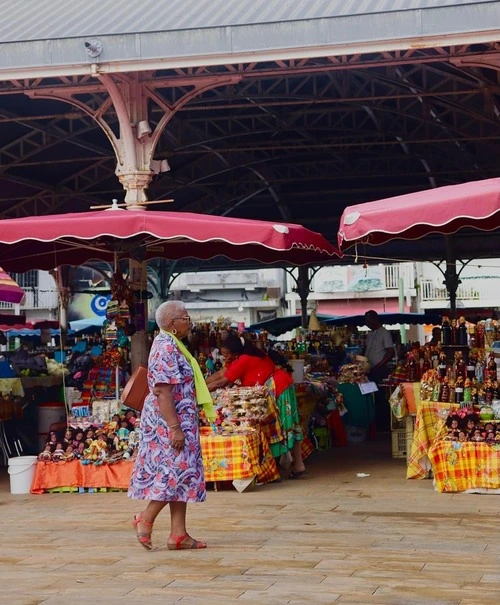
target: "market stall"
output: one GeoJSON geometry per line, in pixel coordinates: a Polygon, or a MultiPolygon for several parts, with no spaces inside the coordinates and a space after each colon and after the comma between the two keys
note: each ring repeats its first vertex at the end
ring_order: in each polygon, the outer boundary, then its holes
{"type": "Polygon", "coordinates": [[[435,488],[440,492],[464,492],[489,493],[500,490],[500,453],[498,444],[468,442],[460,443],[442,440],[432,444],[428,454],[432,466],[435,488]]]}
{"type": "MultiPolygon", "coordinates": [[[[200,436],[206,481],[214,483],[254,478],[260,483],[267,483],[277,480],[280,476],[273,458],[270,454],[269,446],[265,437],[256,431],[237,435],[216,435],[209,429],[200,436]]],[[[50,491],[63,492],[121,490],[127,490],[133,466],[133,461],[120,461],[114,464],[84,465],[78,460],[70,461],[38,461],[30,493],[39,494],[50,491]]]]}
{"type": "Polygon", "coordinates": [[[415,417],[408,459],[407,478],[425,478],[434,475],[436,488],[440,491],[461,491],[479,488],[490,489],[494,482],[495,467],[500,433],[495,432],[500,415],[500,392],[499,388],[500,368],[494,345],[500,334],[497,322],[489,320],[479,322],[475,325],[469,324],[465,333],[465,319],[449,322],[447,318],[443,318],[443,342],[439,343],[434,356],[432,347],[410,351],[407,358],[408,374],[419,381],[400,384],[391,401],[394,413],[401,419],[406,415],[415,417]],[[493,431],[487,431],[483,425],[474,427],[481,432],[473,438],[470,426],[466,429],[460,419],[468,414],[492,423],[493,431]],[[443,427],[448,419],[456,415],[457,431],[443,435],[443,427]],[[460,342],[460,326],[464,328],[464,333],[460,342]]]}

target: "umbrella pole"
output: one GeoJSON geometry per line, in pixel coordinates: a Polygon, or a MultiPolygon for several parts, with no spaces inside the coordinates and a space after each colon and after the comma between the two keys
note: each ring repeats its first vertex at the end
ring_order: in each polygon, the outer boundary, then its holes
{"type": "MultiPolygon", "coordinates": [[[[120,402],[119,383],[119,365],[118,363],[115,369],[115,396],[116,402],[120,402]]],[[[116,251],[114,254],[114,259],[113,274],[114,276],[117,272],[118,268],[118,259],[116,251]]]]}
{"type": "Polygon", "coordinates": [[[308,325],[308,321],[307,304],[308,297],[310,290],[310,284],[309,267],[305,266],[298,266],[298,275],[296,280],[297,288],[297,292],[299,296],[301,303],[301,326],[307,329],[308,325]]]}
{"type": "Polygon", "coordinates": [[[457,289],[461,282],[457,273],[456,264],[456,256],[453,236],[445,236],[446,258],[446,269],[444,275],[444,282],[448,291],[450,300],[450,313],[452,317],[456,316],[457,289]]]}

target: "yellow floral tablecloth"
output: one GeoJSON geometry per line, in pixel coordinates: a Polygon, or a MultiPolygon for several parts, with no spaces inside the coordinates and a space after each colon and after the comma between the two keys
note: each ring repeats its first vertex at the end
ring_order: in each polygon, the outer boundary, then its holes
{"type": "Polygon", "coordinates": [[[256,476],[259,483],[267,483],[279,479],[280,475],[265,435],[259,431],[242,434],[226,435],[219,435],[214,433],[209,429],[202,429],[200,437],[205,475],[205,481],[210,482],[231,481],[237,479],[246,479],[256,476]]]}
{"type": "Polygon", "coordinates": [[[459,407],[458,405],[446,403],[425,401],[416,401],[416,415],[411,452],[408,460],[407,473],[407,478],[425,478],[431,467],[428,456],[428,452],[446,415],[447,410],[459,407]]]}
{"type": "Polygon", "coordinates": [[[435,485],[439,492],[459,492],[469,490],[500,489],[500,453],[498,445],[489,445],[483,442],[476,443],[470,442],[463,443],[447,441],[437,441],[430,448],[428,454],[432,467],[435,485]]]}

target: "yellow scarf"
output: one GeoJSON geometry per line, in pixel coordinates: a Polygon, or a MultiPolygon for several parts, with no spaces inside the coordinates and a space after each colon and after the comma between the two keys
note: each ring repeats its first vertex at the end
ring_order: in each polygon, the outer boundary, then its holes
{"type": "Polygon", "coordinates": [[[211,395],[206,384],[202,371],[196,359],[192,355],[184,344],[172,333],[164,330],[160,330],[164,333],[169,335],[174,341],[180,351],[185,357],[193,370],[195,387],[196,398],[198,405],[202,406],[206,416],[209,421],[213,421],[215,418],[215,412],[211,395]]]}

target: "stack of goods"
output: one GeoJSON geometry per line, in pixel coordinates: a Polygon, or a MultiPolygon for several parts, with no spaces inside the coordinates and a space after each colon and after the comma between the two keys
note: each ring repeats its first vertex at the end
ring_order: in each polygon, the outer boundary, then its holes
{"type": "Polygon", "coordinates": [[[499,420],[493,418],[493,414],[482,411],[479,415],[471,408],[465,408],[453,413],[450,413],[446,421],[446,431],[442,437],[444,440],[460,442],[485,442],[491,444],[500,444],[500,427],[499,420]]]}
{"type": "Polygon", "coordinates": [[[256,386],[252,387],[235,387],[217,390],[213,394],[217,417],[215,422],[218,432],[225,434],[244,432],[251,430],[255,430],[268,414],[270,394],[266,386],[256,386]]]}
{"type": "Polygon", "coordinates": [[[63,437],[54,432],[50,432],[48,441],[45,445],[44,450],[39,454],[38,459],[45,462],[68,462],[79,459],[83,465],[92,464],[97,466],[103,464],[112,464],[123,460],[134,459],[137,453],[137,447],[139,439],[139,420],[134,411],[130,410],[124,415],[114,415],[111,421],[97,428],[92,426],[85,429],[77,425],[68,425],[63,437]]]}
{"type": "Polygon", "coordinates": [[[446,359],[442,359],[437,369],[427,370],[422,376],[420,390],[420,399],[437,402],[454,403],[464,406],[489,404],[500,399],[500,384],[497,378],[497,367],[494,354],[486,355],[484,350],[474,349],[469,353],[469,358],[466,363],[461,352],[455,352],[455,361],[453,365],[447,365],[446,359]]]}
{"type": "Polygon", "coordinates": [[[442,342],[443,346],[469,346],[472,348],[483,348],[490,349],[493,343],[500,338],[500,323],[496,320],[489,319],[480,321],[475,325],[466,322],[465,318],[461,317],[457,320],[454,319],[450,321],[448,317],[443,317],[442,324],[442,342]]]}
{"type": "Polygon", "coordinates": [[[338,381],[340,383],[362,383],[368,381],[367,374],[369,370],[369,366],[364,359],[358,359],[357,361],[341,366],[339,370],[338,381]]]}

